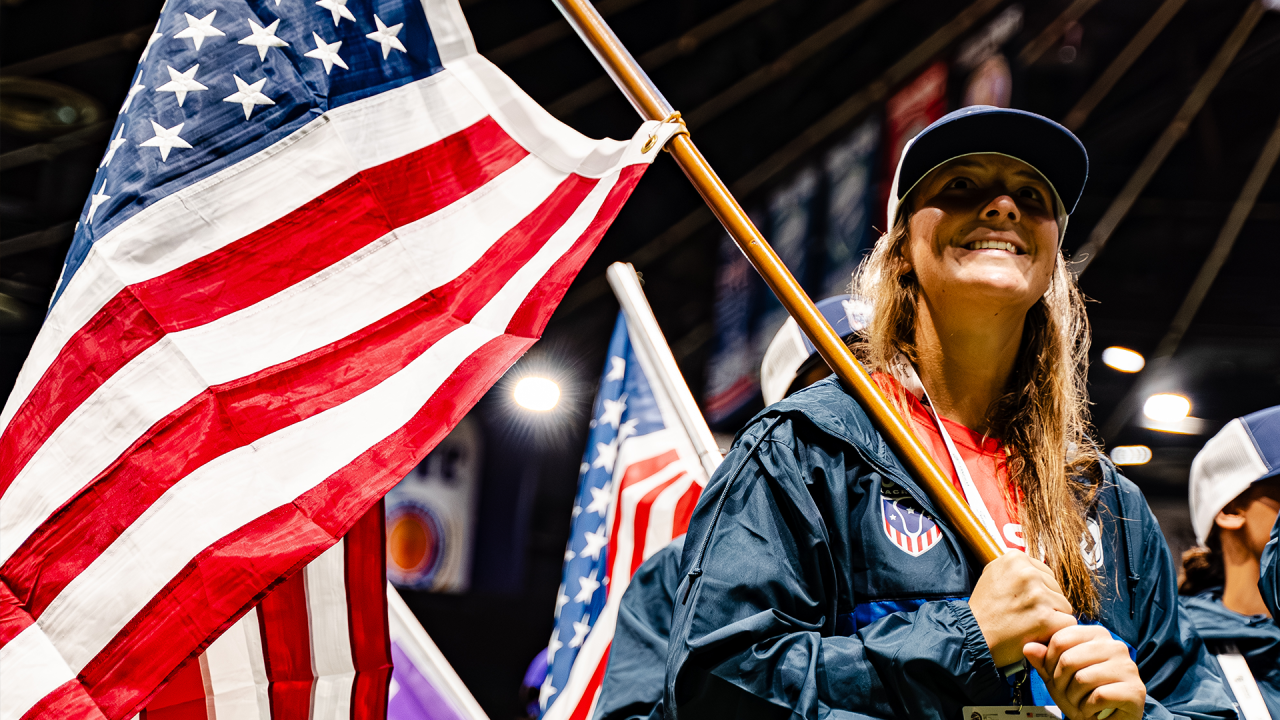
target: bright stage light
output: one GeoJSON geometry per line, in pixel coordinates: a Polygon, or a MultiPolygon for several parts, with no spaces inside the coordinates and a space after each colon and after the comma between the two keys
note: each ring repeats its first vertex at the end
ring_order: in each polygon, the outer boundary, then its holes
{"type": "Polygon", "coordinates": [[[519,380],[514,389],[514,400],[521,406],[531,411],[544,412],[553,409],[557,404],[560,397],[560,387],[554,382],[546,378],[530,376],[519,380]]]}
{"type": "Polygon", "coordinates": [[[1189,415],[1191,407],[1190,401],[1181,395],[1171,394],[1156,394],[1149,397],[1144,406],[1144,413],[1148,418],[1161,423],[1176,423],[1181,421],[1189,415]]]}
{"type": "Polygon", "coordinates": [[[1103,350],[1101,357],[1104,364],[1118,371],[1128,373],[1135,373],[1141,371],[1145,365],[1145,360],[1141,354],[1125,348],[1113,346],[1103,350]]]}
{"type": "Polygon", "coordinates": [[[1152,458],[1152,452],[1149,447],[1142,445],[1136,445],[1132,446],[1118,446],[1111,451],[1110,456],[1113,462],[1117,465],[1140,465],[1149,462],[1152,458]]]}

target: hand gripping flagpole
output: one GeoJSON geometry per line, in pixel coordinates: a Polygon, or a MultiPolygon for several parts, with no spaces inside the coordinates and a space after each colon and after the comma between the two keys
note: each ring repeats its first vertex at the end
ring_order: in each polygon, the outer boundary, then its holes
{"type": "MultiPolygon", "coordinates": [[[[985,529],[945,475],[912,433],[906,423],[824,318],[693,143],[686,130],[674,135],[665,146],[716,216],[848,391],[859,403],[911,475],[922,485],[939,511],[980,561],[987,564],[1003,553],[1002,547],[985,529]]],[[[556,0],[557,5],[644,120],[684,123],[588,0],[556,0]]]]}

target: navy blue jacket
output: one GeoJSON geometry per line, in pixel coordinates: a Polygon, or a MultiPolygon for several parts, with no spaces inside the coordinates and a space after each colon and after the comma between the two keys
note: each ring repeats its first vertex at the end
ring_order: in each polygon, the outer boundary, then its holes
{"type": "Polygon", "coordinates": [[[621,601],[607,668],[596,705],[594,720],[636,720],[661,717],[660,702],[663,690],[673,602],[680,579],[680,564],[686,535],[682,535],[644,561],[633,576],[621,601]]]}
{"type": "MultiPolygon", "coordinates": [[[[673,619],[663,703],[666,718],[771,717],[865,717],[958,720],[963,705],[1007,704],[1014,700],[1011,684],[998,671],[966,600],[981,570],[854,401],[831,377],[767,408],[745,428],[699,500],[688,531],[673,619]],[[937,541],[915,556],[894,542],[886,528],[894,510],[922,512],[937,522],[937,541]]],[[[1178,611],[1175,572],[1167,545],[1139,490],[1106,464],[1095,517],[1101,525],[1099,585],[1104,601],[1098,621],[1131,646],[1149,694],[1147,717],[1234,716],[1215,667],[1178,611]]]]}
{"type": "Polygon", "coordinates": [[[1280,516],[1275,523],[1269,541],[1264,548],[1260,561],[1260,573],[1259,588],[1265,603],[1275,622],[1280,623],[1280,516]]]}
{"type": "Polygon", "coordinates": [[[1271,618],[1264,615],[1246,616],[1227,609],[1221,599],[1222,587],[1207,590],[1197,595],[1180,599],[1197,632],[1211,650],[1233,646],[1246,660],[1273,718],[1280,718],[1280,627],[1271,618]]]}

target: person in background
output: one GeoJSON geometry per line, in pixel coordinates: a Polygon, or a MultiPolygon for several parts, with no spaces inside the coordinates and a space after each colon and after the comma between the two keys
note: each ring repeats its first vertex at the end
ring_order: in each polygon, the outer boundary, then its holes
{"type": "MultiPolygon", "coordinates": [[[[671,618],[685,538],[682,534],[643,562],[632,578],[622,599],[606,671],[593,720],[638,720],[662,717],[661,704],[671,618]]],[[[765,404],[769,405],[829,375],[831,371],[792,318],[788,318],[770,343],[761,364],[761,387],[765,404]]],[[[855,301],[848,295],[838,295],[818,302],[817,307],[836,332],[848,342],[865,323],[864,304],[855,301]]]]}
{"type": "Polygon", "coordinates": [[[1280,504],[1280,405],[1232,420],[1204,446],[1192,463],[1189,491],[1191,518],[1199,546],[1183,554],[1182,604],[1210,651],[1216,655],[1247,720],[1256,720],[1242,694],[1253,695],[1248,678],[1232,669],[1243,669],[1236,658],[1242,657],[1272,718],[1280,718],[1280,626],[1276,621],[1276,552],[1273,546],[1268,556],[1270,608],[1263,591],[1263,560],[1270,536],[1274,545],[1280,504]]]}

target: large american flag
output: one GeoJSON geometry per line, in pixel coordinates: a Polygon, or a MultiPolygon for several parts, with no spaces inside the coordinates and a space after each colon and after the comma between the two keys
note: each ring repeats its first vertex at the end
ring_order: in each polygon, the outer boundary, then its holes
{"type": "Polygon", "coordinates": [[[593,415],[586,453],[580,469],[580,482],[557,602],[554,629],[548,648],[548,674],[540,693],[543,720],[590,719],[603,680],[620,602],[632,576],[642,562],[685,531],[707,476],[670,400],[634,350],[625,316],[620,313],[613,333],[593,415]]]}
{"type": "Polygon", "coordinates": [[[336,543],[374,503],[419,461],[541,333],[553,309],[673,127],[647,122],[629,142],[589,140],[555,120],[477,53],[456,0],[170,0],[148,42],[87,201],[50,312],[0,418],[0,717],[129,717],[186,660],[204,648],[264,594],[336,543]]]}

